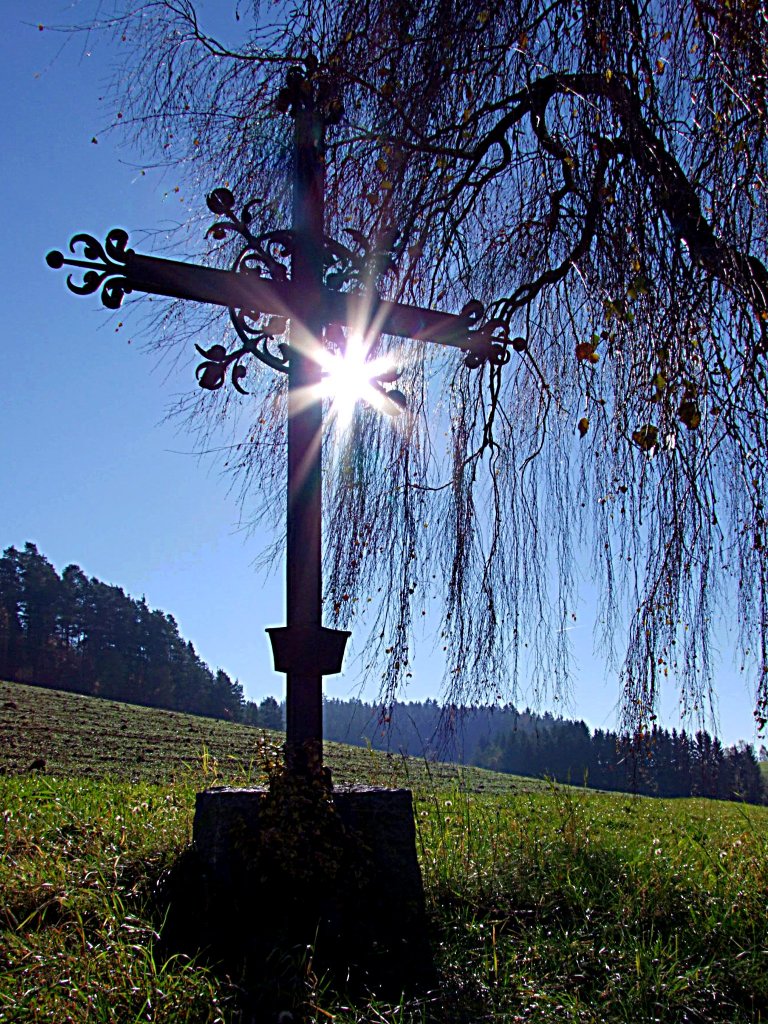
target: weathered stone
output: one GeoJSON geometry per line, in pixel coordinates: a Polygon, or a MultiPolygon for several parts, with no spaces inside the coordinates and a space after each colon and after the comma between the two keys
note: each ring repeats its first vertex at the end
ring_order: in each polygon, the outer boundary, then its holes
{"type": "Polygon", "coordinates": [[[301,823],[292,827],[290,817],[276,819],[265,789],[212,788],[198,794],[193,828],[193,855],[201,881],[196,914],[198,927],[213,950],[229,961],[263,959],[275,946],[294,950],[312,948],[313,966],[357,985],[396,996],[432,985],[434,973],[427,937],[423,887],[417,857],[411,791],[352,786],[333,789],[327,818],[297,816],[301,823]]]}

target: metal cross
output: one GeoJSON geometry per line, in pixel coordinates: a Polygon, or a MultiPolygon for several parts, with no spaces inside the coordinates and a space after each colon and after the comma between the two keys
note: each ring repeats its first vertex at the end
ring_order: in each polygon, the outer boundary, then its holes
{"type": "MultiPolygon", "coordinates": [[[[482,304],[470,301],[458,315],[382,299],[376,289],[376,270],[387,255],[375,252],[361,232],[349,231],[358,251],[327,237],[324,232],[325,127],[341,119],[341,103],[323,79],[292,68],[276,102],[279,110],[294,117],[292,230],[252,234],[249,204],[238,215],[233,194],[226,188],[216,188],[208,197],[208,208],[220,218],[208,231],[217,240],[235,232],[245,243],[229,271],[143,255],[129,248],[126,231],[111,229],[103,245],[89,234],[76,234],[70,242],[70,252],[83,258],[70,258],[55,250],[46,256],[50,268],[73,267],[82,272],[79,282],[68,276],[68,288],[79,295],[100,291],[103,305],[116,310],[127,293],[143,292],[228,307],[241,346],[230,352],[221,344],[199,352],[206,358],[197,371],[199,385],[212,390],[222,386],[228,373],[239,392],[246,372],[241,360],[249,354],[288,376],[286,596],[287,626],[269,629],[276,671],[286,672],[287,756],[322,757],[322,676],[339,672],[349,632],[322,627],[321,521],[321,455],[322,401],[319,388],[323,371],[317,356],[320,347],[337,344],[341,329],[350,327],[458,348],[469,368],[508,362],[510,340],[503,322],[485,318],[482,304]],[[289,320],[288,341],[278,342],[289,320]]],[[[382,379],[372,382],[392,411],[398,411],[403,395],[383,388],[382,379]]]]}

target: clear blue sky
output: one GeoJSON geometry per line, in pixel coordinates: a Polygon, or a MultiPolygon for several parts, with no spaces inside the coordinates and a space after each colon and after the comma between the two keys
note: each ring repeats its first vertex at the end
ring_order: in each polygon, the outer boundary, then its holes
{"type": "MultiPolygon", "coordinates": [[[[99,102],[111,62],[110,50],[97,44],[91,53],[86,37],[67,37],[36,26],[80,22],[98,7],[98,0],[4,0],[0,97],[5,188],[2,275],[2,390],[0,394],[0,548],[32,540],[60,571],[70,562],[172,614],[207,664],[240,679],[250,700],[282,693],[283,677],[274,673],[263,627],[283,624],[282,572],[267,578],[252,567],[261,549],[257,539],[238,528],[242,512],[215,464],[194,457],[192,443],[174,423],[163,422],[167,406],[176,395],[195,388],[196,354],[170,372],[129,342],[129,330],[117,330],[96,297],[78,298],[66,291],[63,273],[49,271],[43,259],[49,248],[65,248],[71,236],[82,229],[102,239],[108,229],[120,225],[136,236],[182,216],[171,181],[137,171],[138,155],[119,148],[116,136],[92,140],[110,121],[110,110],[99,102]]],[[[585,601],[573,638],[579,668],[571,706],[549,705],[596,726],[613,727],[618,685],[591,656],[591,610],[585,601]]],[[[724,642],[719,672],[720,732],[725,742],[754,738],[751,696],[745,680],[733,670],[731,653],[724,642]]],[[[429,670],[432,643],[427,639],[417,651],[414,679],[405,696],[414,699],[438,696],[439,680],[429,670]]],[[[344,675],[328,679],[325,692],[338,697],[360,692],[353,664],[344,675]]],[[[673,693],[665,703],[663,725],[679,725],[673,693]]],[[[225,0],[199,6],[215,11],[219,31],[225,0]]]]}

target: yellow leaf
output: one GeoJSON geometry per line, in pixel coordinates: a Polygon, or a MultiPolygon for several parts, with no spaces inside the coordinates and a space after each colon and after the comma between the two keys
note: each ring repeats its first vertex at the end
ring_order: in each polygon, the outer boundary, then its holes
{"type": "Polygon", "coordinates": [[[586,417],[582,417],[578,422],[577,426],[579,433],[580,437],[584,437],[588,431],[589,427],[589,419],[586,417]]]}
{"type": "Polygon", "coordinates": [[[658,428],[651,424],[647,424],[632,433],[632,441],[642,450],[647,452],[656,446],[658,439],[658,428]]]}

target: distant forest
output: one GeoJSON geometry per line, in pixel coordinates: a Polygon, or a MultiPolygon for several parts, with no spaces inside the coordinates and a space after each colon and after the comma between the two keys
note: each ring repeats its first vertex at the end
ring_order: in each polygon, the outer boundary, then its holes
{"type": "MultiPolygon", "coordinates": [[[[26,543],[23,552],[9,546],[0,558],[0,678],[235,721],[262,728],[283,729],[284,707],[272,696],[258,703],[245,701],[241,684],[221,670],[214,673],[181,636],[173,617],[125,594],[121,588],[87,577],[77,565],[66,566],[60,576],[33,543],[26,543]]],[[[695,796],[762,802],[764,798],[760,771],[753,746],[743,743],[727,749],[707,733],[656,729],[644,736],[629,738],[599,729],[591,733],[585,723],[504,707],[446,708],[434,701],[400,703],[386,709],[357,700],[328,699],[324,703],[324,730],[326,739],[426,758],[448,760],[526,776],[549,777],[560,782],[670,797],[695,796]]]]}
{"type": "Polygon", "coordinates": [[[125,594],[121,588],[90,578],[76,565],[68,565],[60,575],[33,543],[26,543],[23,552],[9,546],[0,558],[0,678],[111,698],[115,700],[280,728],[280,708],[275,698],[267,698],[260,707],[245,701],[241,684],[223,671],[214,672],[199,658],[192,643],[184,640],[173,617],[125,594]]]}
{"type": "MultiPolygon", "coordinates": [[[[435,701],[400,703],[386,710],[358,701],[325,700],[324,727],[326,738],[406,754],[453,761],[519,775],[550,778],[556,781],[604,789],[667,797],[699,796],[720,799],[737,799],[753,803],[765,802],[762,776],[754,748],[746,742],[726,748],[704,730],[692,734],[655,728],[645,735],[630,737],[599,729],[591,733],[584,721],[573,721],[507,707],[443,707],[435,701]]],[[[768,756],[764,746],[760,757],[768,756]]]]}

